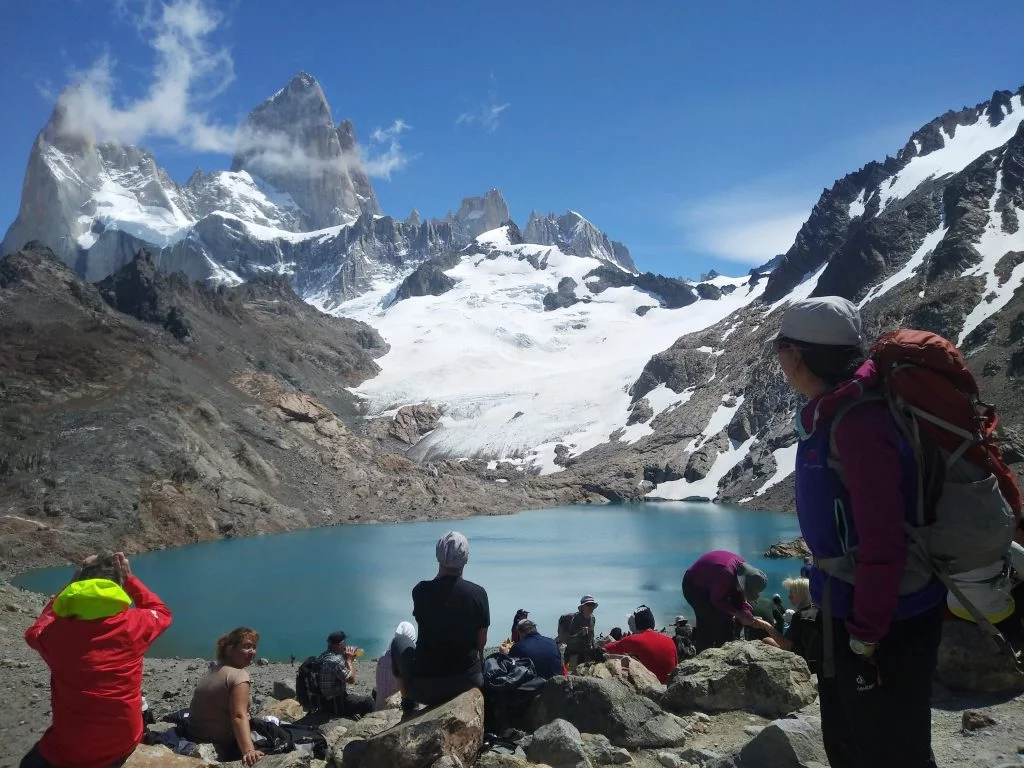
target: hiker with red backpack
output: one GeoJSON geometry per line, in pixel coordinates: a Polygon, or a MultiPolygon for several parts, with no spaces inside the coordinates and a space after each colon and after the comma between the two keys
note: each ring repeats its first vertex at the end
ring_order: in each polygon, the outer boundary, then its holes
{"type": "Polygon", "coordinates": [[[904,330],[882,336],[865,357],[861,320],[855,306],[841,297],[819,297],[793,302],[786,311],[774,347],[788,384],[809,400],[797,415],[796,502],[801,530],[814,559],[808,570],[812,596],[822,613],[823,659],[819,690],[823,736],[831,766],[899,766],[909,768],[933,766],[930,699],[948,587],[985,630],[995,631],[957,585],[958,576],[1007,557],[1015,525],[1013,509],[1019,510],[1020,491],[991,439],[995,424],[994,411],[980,402],[975,383],[955,346],[933,334],[904,330]]]}

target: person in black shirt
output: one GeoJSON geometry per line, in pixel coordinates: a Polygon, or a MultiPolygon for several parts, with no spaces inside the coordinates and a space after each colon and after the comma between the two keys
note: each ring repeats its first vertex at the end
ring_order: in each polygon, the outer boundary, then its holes
{"type": "Polygon", "coordinates": [[[445,702],[474,687],[479,688],[483,685],[482,660],[490,619],[487,593],[482,587],[464,579],[462,573],[469,557],[469,546],[467,538],[458,532],[449,532],[438,541],[435,551],[439,566],[437,575],[433,580],[419,582],[413,590],[413,613],[418,625],[418,639],[415,644],[406,636],[395,636],[391,646],[393,671],[402,691],[403,708],[408,709],[415,703],[431,706],[445,702]]]}

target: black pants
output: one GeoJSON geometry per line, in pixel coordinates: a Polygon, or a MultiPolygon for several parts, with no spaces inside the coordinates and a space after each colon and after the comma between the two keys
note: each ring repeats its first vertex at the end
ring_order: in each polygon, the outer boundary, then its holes
{"type": "Polygon", "coordinates": [[[365,716],[374,710],[375,703],[373,699],[367,696],[347,692],[343,695],[332,699],[320,699],[319,709],[330,713],[338,717],[344,717],[365,716]]]}
{"type": "Polygon", "coordinates": [[[708,648],[720,646],[737,638],[737,628],[732,616],[721,611],[712,604],[708,590],[692,584],[687,573],[683,578],[682,589],[684,597],[693,609],[695,614],[695,625],[693,631],[693,642],[698,653],[708,648]]]}
{"type": "Polygon", "coordinates": [[[473,688],[483,688],[482,668],[478,664],[465,672],[450,676],[436,677],[413,674],[416,655],[416,646],[409,638],[399,635],[394,638],[391,645],[392,670],[396,677],[404,683],[407,699],[428,706],[444,703],[473,688]]]}
{"type": "Polygon", "coordinates": [[[945,607],[943,603],[920,616],[892,623],[889,633],[879,644],[872,664],[849,650],[849,637],[842,619],[833,619],[835,668],[834,679],[826,679],[819,674],[819,698],[824,746],[832,768],[936,768],[931,746],[931,691],[945,607]]]}
{"type": "MultiPolygon", "coordinates": [[[[22,759],[18,768],[56,768],[46,760],[39,751],[38,741],[32,748],[22,759]]],[[[126,757],[110,765],[110,768],[119,768],[129,759],[126,757]]]]}

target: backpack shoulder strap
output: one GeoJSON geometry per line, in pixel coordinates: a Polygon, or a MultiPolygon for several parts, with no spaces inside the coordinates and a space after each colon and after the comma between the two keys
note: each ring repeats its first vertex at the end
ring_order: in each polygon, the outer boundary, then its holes
{"type": "Polygon", "coordinates": [[[835,471],[845,486],[846,482],[845,471],[839,453],[836,440],[837,429],[842,420],[853,410],[864,403],[871,402],[886,401],[885,395],[877,390],[868,390],[856,398],[849,400],[840,406],[833,417],[829,429],[829,454],[827,462],[829,467],[835,471]]]}

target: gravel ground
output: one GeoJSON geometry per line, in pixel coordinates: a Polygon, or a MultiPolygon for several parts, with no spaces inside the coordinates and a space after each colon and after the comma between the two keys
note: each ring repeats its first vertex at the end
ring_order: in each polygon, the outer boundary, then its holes
{"type": "MultiPolygon", "coordinates": [[[[44,605],[44,597],[18,589],[0,579],[0,745],[0,768],[13,768],[49,724],[49,672],[38,656],[24,644],[22,636],[44,605]]],[[[1024,698],[958,697],[939,691],[933,711],[933,746],[939,766],[965,766],[969,768],[1024,766],[1024,756],[1017,751],[1024,749],[1024,698]],[[995,725],[964,735],[961,725],[964,710],[982,710],[995,720],[995,725]]],[[[142,690],[157,718],[170,711],[188,706],[194,686],[208,664],[204,659],[152,659],[147,659],[142,690]]],[[[766,725],[766,720],[743,712],[731,712],[713,716],[706,734],[699,734],[687,745],[728,753],[751,738],[745,728],[766,725]]],[[[254,706],[258,709],[271,694],[275,680],[294,683],[295,668],[288,664],[274,663],[250,667],[254,706]]],[[[377,664],[372,660],[358,659],[356,692],[370,694],[377,664]]],[[[817,715],[817,704],[812,704],[804,712],[817,715]]]]}

